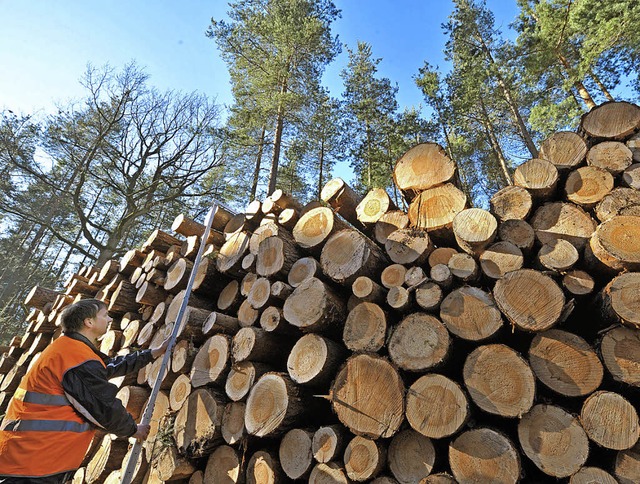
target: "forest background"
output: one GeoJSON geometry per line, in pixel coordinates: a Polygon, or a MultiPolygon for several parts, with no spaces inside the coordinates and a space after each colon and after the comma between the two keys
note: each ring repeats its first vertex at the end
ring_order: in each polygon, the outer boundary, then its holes
{"type": "MultiPolygon", "coordinates": [[[[319,198],[321,188],[332,176],[342,176],[359,192],[383,186],[402,208],[403,203],[390,177],[395,160],[417,142],[438,141],[458,164],[463,188],[476,206],[485,206],[492,193],[511,183],[511,173],[521,162],[537,156],[537,147],[550,132],[575,129],[582,114],[598,104],[612,100],[636,101],[640,92],[640,4],[630,0],[550,0],[419,2],[398,3],[315,0],[244,0],[193,7],[203,16],[199,33],[216,68],[207,93],[165,80],[159,87],[141,58],[119,65],[91,64],[104,58],[77,37],[75,59],[89,63],[72,92],[62,86],[58,95],[32,85],[47,85],[46,70],[21,82],[7,53],[24,52],[22,62],[30,63],[28,39],[12,47],[11,30],[28,28],[11,22],[0,39],[0,97],[9,83],[24,97],[0,98],[0,341],[19,333],[25,317],[24,296],[36,284],[54,288],[81,264],[98,266],[140,244],[156,228],[167,229],[179,212],[202,218],[213,197],[237,209],[280,188],[304,202],[319,198]],[[356,28],[370,19],[399,20],[395,32],[356,28]],[[394,52],[394,38],[404,39],[403,18],[412,34],[410,42],[394,52]],[[23,99],[37,99],[36,90],[50,94],[40,107],[23,99]],[[386,60],[378,51],[391,52],[386,60]],[[78,93],[60,102],[68,92],[78,93]]],[[[109,17],[115,37],[123,35],[123,25],[135,25],[141,14],[121,8],[109,17]]],[[[102,26],[81,3],[68,2],[66,14],[77,17],[89,31],[102,26]]],[[[153,50],[153,39],[171,35],[159,26],[152,34],[132,28],[125,35],[148,37],[148,48],[153,50]]],[[[196,66],[194,79],[211,71],[211,66],[196,66]]],[[[21,18],[7,1],[0,8],[21,18]]],[[[165,69],[187,69],[178,63],[165,69]]]]}

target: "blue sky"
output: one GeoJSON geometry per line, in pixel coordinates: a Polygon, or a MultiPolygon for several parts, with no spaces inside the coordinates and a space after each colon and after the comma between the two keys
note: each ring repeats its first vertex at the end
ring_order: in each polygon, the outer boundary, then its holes
{"type": "MultiPolygon", "coordinates": [[[[107,63],[119,68],[130,60],[136,60],[151,75],[150,84],[164,90],[199,91],[217,99],[220,104],[231,103],[228,74],[225,66],[219,58],[215,43],[205,37],[210,18],[223,19],[228,8],[227,1],[112,0],[108,1],[52,0],[0,0],[0,108],[26,114],[54,112],[56,104],[82,96],[82,89],[78,82],[89,62],[97,66],[107,63]]],[[[446,40],[441,27],[453,7],[449,1],[423,0],[334,0],[343,17],[334,23],[333,30],[343,43],[353,48],[358,40],[370,42],[375,57],[382,58],[379,68],[380,75],[387,77],[399,86],[398,100],[402,108],[419,105],[423,99],[411,80],[425,60],[435,65],[444,65],[442,51],[446,40]]],[[[488,0],[488,5],[496,15],[497,24],[506,30],[518,11],[514,0],[488,0]]],[[[342,54],[326,71],[324,82],[335,96],[339,96],[342,89],[339,73],[347,61],[347,52],[344,48],[342,54]]]]}

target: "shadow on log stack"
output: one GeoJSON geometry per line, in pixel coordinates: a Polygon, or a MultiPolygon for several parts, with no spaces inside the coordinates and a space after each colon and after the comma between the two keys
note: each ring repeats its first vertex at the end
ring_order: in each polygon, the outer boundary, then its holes
{"type": "MultiPolygon", "coordinates": [[[[640,107],[612,101],[584,115],[578,133],[558,132],[543,140],[537,158],[523,162],[511,175],[514,183],[496,192],[484,207],[468,208],[469,200],[460,187],[455,162],[434,142],[416,145],[396,161],[393,178],[409,209],[397,210],[400,203],[381,188],[360,194],[339,178],[327,182],[318,201],[303,206],[281,190],[249,204],[243,214],[219,212],[198,273],[168,371],[163,381],[135,482],[287,482],[294,479],[307,482],[437,483],[498,482],[640,483],[640,396],[640,107]]],[[[24,303],[33,309],[25,322],[26,330],[6,347],[0,360],[0,409],[5,410],[22,377],[48,343],[60,334],[60,314],[71,301],[94,296],[108,303],[114,321],[100,347],[120,356],[135,347],[158,347],[175,325],[204,226],[182,214],[173,223],[174,236],[159,230],[121,259],[96,268],[85,267],[65,278],[66,295],[41,287],[34,288],[24,303]]],[[[126,441],[97,438],[74,482],[118,482],[126,441]]],[[[126,408],[138,419],[159,369],[160,359],[135,375],[114,379],[126,408]]]]}

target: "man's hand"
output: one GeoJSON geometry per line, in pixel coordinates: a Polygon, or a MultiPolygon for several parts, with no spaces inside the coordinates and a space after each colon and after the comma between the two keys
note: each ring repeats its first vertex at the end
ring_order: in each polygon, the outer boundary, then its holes
{"type": "Polygon", "coordinates": [[[170,338],[167,338],[160,347],[153,349],[152,349],[151,353],[153,358],[156,359],[160,356],[166,351],[168,347],[170,342],[170,338]]]}
{"type": "Polygon", "coordinates": [[[131,437],[135,438],[140,441],[143,441],[147,438],[150,431],[150,425],[137,424],[137,429],[136,433],[131,437]]]}

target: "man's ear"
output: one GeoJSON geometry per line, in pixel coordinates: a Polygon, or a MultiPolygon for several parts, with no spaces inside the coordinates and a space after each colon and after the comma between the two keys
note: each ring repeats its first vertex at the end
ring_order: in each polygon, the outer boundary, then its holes
{"type": "Polygon", "coordinates": [[[83,327],[86,328],[91,329],[94,323],[94,318],[85,318],[83,321],[83,327]]]}

